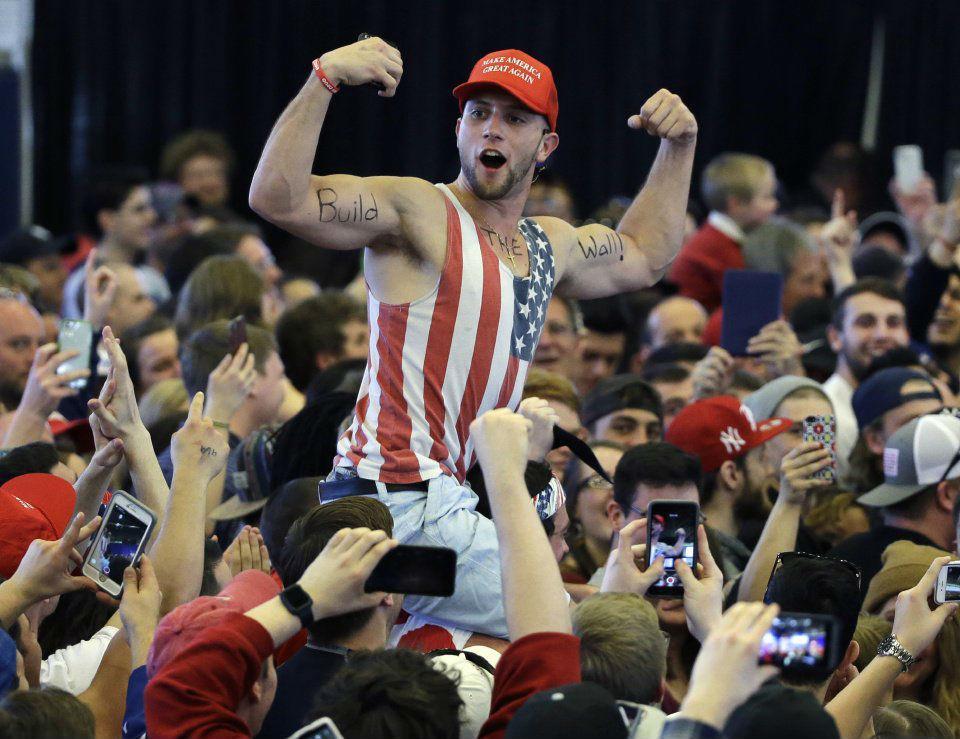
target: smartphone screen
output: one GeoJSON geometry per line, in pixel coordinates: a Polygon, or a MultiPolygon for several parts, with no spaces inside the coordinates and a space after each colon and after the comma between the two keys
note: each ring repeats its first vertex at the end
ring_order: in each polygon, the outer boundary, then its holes
{"type": "Polygon", "coordinates": [[[943,598],[943,602],[947,603],[960,601],[960,564],[954,564],[952,563],[945,566],[945,585],[943,598]]]}
{"type": "MultiPolygon", "coordinates": [[[[90,361],[90,353],[93,336],[92,324],[84,320],[72,319],[62,319],[59,324],[58,337],[58,351],[74,350],[78,352],[77,356],[63,363],[57,367],[56,372],[60,375],[87,368],[90,361]]],[[[86,386],[89,378],[79,378],[69,382],[70,388],[81,389],[86,386]]]]}
{"type": "Polygon", "coordinates": [[[694,570],[697,558],[696,548],[699,507],[696,503],[685,501],[652,501],[648,507],[647,524],[647,543],[648,563],[653,561],[659,556],[663,556],[664,574],[649,590],[649,594],[670,597],[682,597],[683,591],[682,584],[676,572],[676,560],[681,558],[694,570]]]}
{"type": "Polygon", "coordinates": [[[819,416],[807,416],[802,423],[802,442],[818,442],[831,451],[832,465],[815,473],[811,477],[835,481],[836,477],[836,424],[835,417],[831,415],[821,415],[819,416]]]}
{"type": "Polygon", "coordinates": [[[779,666],[784,674],[807,674],[828,673],[834,669],[837,658],[836,650],[837,622],[833,617],[817,614],[781,613],[761,640],[758,664],[779,666]]]}
{"type": "Polygon", "coordinates": [[[292,735],[289,739],[343,739],[342,735],[339,731],[334,722],[329,717],[323,717],[302,728],[292,735]]]}
{"type": "Polygon", "coordinates": [[[453,594],[455,589],[456,559],[456,551],[448,548],[399,545],[385,555],[373,571],[365,584],[365,592],[381,592],[447,597],[453,594]]]}
{"type": "Polygon", "coordinates": [[[111,594],[117,594],[122,590],[124,570],[138,559],[154,523],[155,515],[137,501],[119,491],[113,495],[102,523],[88,551],[83,570],[85,575],[94,580],[102,589],[111,594]]]}

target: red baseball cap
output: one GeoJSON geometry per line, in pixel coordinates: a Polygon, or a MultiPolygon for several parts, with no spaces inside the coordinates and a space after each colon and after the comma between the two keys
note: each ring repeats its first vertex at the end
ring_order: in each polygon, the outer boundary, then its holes
{"type": "Polygon", "coordinates": [[[238,574],[217,596],[203,596],[179,606],[165,616],[159,623],[148,653],[147,664],[148,675],[152,676],[167,663],[174,658],[203,630],[218,623],[225,612],[243,613],[271,599],[279,593],[280,587],[271,576],[259,570],[246,570],[238,574]]]}
{"type": "Polygon", "coordinates": [[[514,96],[532,111],[543,115],[547,118],[551,131],[555,131],[558,114],[558,97],[551,70],[547,66],[528,54],[514,48],[485,54],[474,66],[468,80],[453,89],[453,95],[459,99],[461,114],[467,100],[480,88],[491,86],[499,88],[514,96]]]}
{"type": "Polygon", "coordinates": [[[61,538],[72,517],[76,502],[76,492],[71,484],[59,477],[48,473],[31,473],[15,477],[0,486],[0,576],[8,578],[15,572],[32,541],[36,539],[53,540],[61,538]]]}
{"type": "Polygon", "coordinates": [[[665,436],[665,440],[686,452],[699,457],[703,472],[713,472],[719,469],[724,461],[736,459],[773,437],[788,430],[792,423],[789,419],[780,417],[767,419],[757,424],[750,409],[733,396],[719,396],[693,403],[685,407],[672,421],[665,436]]]}

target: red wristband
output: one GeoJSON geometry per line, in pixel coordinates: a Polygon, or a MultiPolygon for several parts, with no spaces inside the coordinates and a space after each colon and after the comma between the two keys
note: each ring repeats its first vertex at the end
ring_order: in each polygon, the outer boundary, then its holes
{"type": "Polygon", "coordinates": [[[317,77],[328,91],[332,94],[338,92],[340,88],[331,81],[326,75],[321,67],[319,58],[312,61],[312,66],[317,77]]]}

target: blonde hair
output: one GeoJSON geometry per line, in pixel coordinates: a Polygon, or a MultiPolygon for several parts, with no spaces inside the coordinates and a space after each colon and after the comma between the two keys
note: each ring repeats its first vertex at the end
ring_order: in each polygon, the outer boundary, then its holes
{"type": "Polygon", "coordinates": [[[580,399],[572,382],[563,375],[538,368],[531,368],[528,373],[521,398],[536,397],[549,401],[554,401],[565,404],[572,409],[579,415],[581,408],[580,399]]]}
{"type": "Polygon", "coordinates": [[[583,680],[596,682],[609,690],[616,699],[648,704],[655,701],[660,694],[661,681],[666,676],[666,639],[660,630],[656,613],[653,607],[641,597],[633,593],[602,593],[581,602],[572,614],[573,633],[581,639],[580,660],[583,680]]]}
{"type": "Polygon", "coordinates": [[[140,415],[145,427],[149,429],[162,419],[175,415],[184,411],[189,406],[189,397],[183,382],[181,378],[171,378],[155,383],[141,398],[139,404],[140,415]]]}
{"type": "Polygon", "coordinates": [[[911,700],[896,700],[885,706],[880,707],[873,715],[874,728],[876,735],[905,737],[920,736],[930,739],[953,739],[955,735],[944,719],[931,708],[911,700]]]}
{"type": "Polygon", "coordinates": [[[758,192],[764,178],[773,173],[773,165],[762,157],[741,153],[724,153],[713,159],[706,167],[701,178],[701,193],[704,201],[711,210],[726,212],[728,198],[732,197],[744,202],[751,200],[758,192]]]}

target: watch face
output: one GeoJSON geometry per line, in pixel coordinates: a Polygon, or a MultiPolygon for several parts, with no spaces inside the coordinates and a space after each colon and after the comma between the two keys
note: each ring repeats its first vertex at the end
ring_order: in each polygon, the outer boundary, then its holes
{"type": "Polygon", "coordinates": [[[298,586],[293,586],[284,591],[286,599],[290,606],[296,610],[302,610],[311,607],[312,601],[302,588],[298,586]]]}

